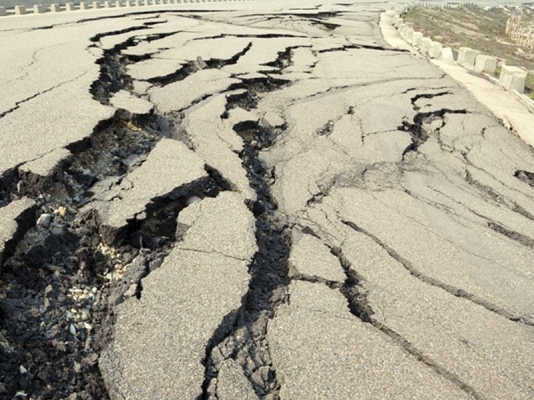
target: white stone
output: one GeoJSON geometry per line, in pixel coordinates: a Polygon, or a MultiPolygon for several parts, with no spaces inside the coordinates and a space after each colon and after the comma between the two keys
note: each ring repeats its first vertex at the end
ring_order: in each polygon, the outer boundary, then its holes
{"type": "Polygon", "coordinates": [[[79,5],[79,9],[82,10],[86,10],[88,9],[88,5],[87,2],[80,2],[79,5]]]}
{"type": "Polygon", "coordinates": [[[49,226],[51,222],[53,217],[51,214],[45,213],[39,217],[37,221],[37,225],[47,228],[49,226]]]}
{"type": "Polygon", "coordinates": [[[65,5],[66,11],[74,11],[75,9],[75,7],[73,3],[71,2],[67,2],[65,5]]]}
{"type": "Polygon", "coordinates": [[[477,53],[473,49],[466,47],[461,47],[459,50],[458,55],[458,59],[457,61],[460,65],[473,68],[474,67],[477,53]]]}
{"type": "Polygon", "coordinates": [[[0,16],[4,16],[7,15],[7,14],[6,10],[4,6],[0,6],[0,16]]]}
{"type": "Polygon", "coordinates": [[[441,50],[441,55],[440,60],[441,60],[447,63],[452,64],[455,62],[453,53],[451,48],[450,47],[446,47],[441,50]]]}
{"type": "Polygon", "coordinates": [[[432,40],[431,39],[427,37],[423,37],[421,41],[421,44],[420,49],[423,54],[426,54],[430,48],[432,44],[432,40]]]}
{"type": "Polygon", "coordinates": [[[95,9],[101,8],[100,7],[100,3],[98,1],[94,1],[92,4],[92,8],[95,9]]]}
{"type": "Polygon", "coordinates": [[[37,5],[37,4],[33,6],[33,10],[34,14],[40,14],[44,13],[44,9],[43,5],[37,5]]]}
{"type": "Polygon", "coordinates": [[[403,38],[409,43],[411,43],[413,39],[414,30],[411,28],[407,28],[405,31],[403,38]]]}
{"type": "Polygon", "coordinates": [[[16,7],[15,5],[15,14],[20,15],[22,15],[26,14],[26,10],[25,6],[21,5],[17,5],[16,7]]]}
{"type": "Polygon", "coordinates": [[[499,80],[499,84],[508,90],[515,90],[520,93],[524,93],[524,88],[527,75],[526,71],[518,67],[510,66],[503,66],[500,75],[499,80]]]}
{"type": "Polygon", "coordinates": [[[50,11],[53,12],[59,12],[61,11],[61,7],[58,3],[54,3],[50,5],[50,11]]]}
{"type": "Polygon", "coordinates": [[[479,54],[476,59],[475,68],[475,72],[479,73],[486,72],[491,73],[495,72],[495,71],[497,67],[497,57],[481,54],[479,54]]]}
{"type": "Polygon", "coordinates": [[[412,40],[411,44],[415,46],[421,46],[423,37],[423,33],[419,32],[414,32],[412,38],[412,40]]]}
{"type": "Polygon", "coordinates": [[[428,51],[429,57],[433,59],[438,59],[441,57],[442,53],[442,49],[443,47],[441,43],[437,42],[432,42],[432,43],[428,51]]]}

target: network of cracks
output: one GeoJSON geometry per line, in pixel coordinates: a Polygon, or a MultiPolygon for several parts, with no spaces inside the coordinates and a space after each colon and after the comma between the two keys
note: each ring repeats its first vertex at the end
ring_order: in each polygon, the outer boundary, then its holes
{"type": "MultiPolygon", "coordinates": [[[[0,179],[0,205],[5,206],[24,198],[31,199],[31,206],[17,218],[18,230],[6,244],[2,256],[1,301],[0,391],[2,398],[85,399],[106,399],[109,395],[98,364],[100,352],[113,340],[115,316],[113,309],[127,297],[143,297],[143,278],[159,267],[181,237],[176,234],[178,214],[192,202],[233,190],[233,186],[215,167],[205,164],[206,176],[150,201],[142,214],[129,220],[126,226],[116,229],[106,225],[97,211],[86,206],[104,191],[109,179],[121,180],[143,165],[150,153],[163,137],[178,140],[195,150],[182,123],[186,109],[161,114],[156,110],[139,116],[119,109],[112,118],[97,125],[89,139],[67,146],[71,154],[49,176],[40,176],[15,167],[0,179]]],[[[273,127],[256,120],[234,124],[233,131],[242,138],[244,146],[239,156],[257,200],[246,203],[254,217],[257,252],[249,266],[249,287],[240,307],[224,317],[206,345],[201,399],[216,399],[219,368],[226,358],[238,362],[259,399],[278,399],[281,386],[272,357],[267,334],[268,322],[275,316],[277,308],[288,301],[288,285],[293,281],[305,281],[325,285],[343,295],[353,316],[381,331],[410,354],[474,397],[478,396],[476,390],[426,357],[395,332],[376,319],[361,283],[362,278],[339,247],[330,246],[330,253],[337,259],[346,279],[340,282],[290,271],[291,232],[296,229],[321,239],[312,229],[292,225],[291,220],[279,210],[271,189],[276,180],[276,172],[261,159],[261,152],[270,149],[286,131],[287,123],[273,127]]],[[[159,26],[152,21],[139,28],[103,33],[92,38],[92,47],[99,47],[101,39],[131,32],[130,38],[104,52],[100,61],[100,77],[89,89],[95,100],[108,106],[113,93],[133,88],[126,68],[151,56],[126,56],[123,51],[145,42],[155,41],[179,34],[174,32],[137,36],[135,31],[159,26]]],[[[265,66],[270,68],[269,76],[243,80],[228,88],[226,111],[219,117],[224,121],[233,108],[255,110],[264,94],[279,90],[292,84],[281,75],[291,64],[295,46],[286,48],[265,66]]],[[[418,113],[417,101],[422,98],[430,99],[448,94],[444,92],[416,95],[411,100],[416,114],[412,121],[404,121],[398,130],[409,133],[411,141],[401,155],[406,159],[444,126],[447,115],[468,113],[466,109],[446,109],[418,113]]],[[[342,220],[345,226],[372,239],[420,280],[475,302],[512,320],[514,316],[469,294],[427,278],[379,238],[350,221],[342,220]]],[[[183,80],[201,70],[217,69],[236,64],[251,49],[249,44],[228,60],[193,60],[169,75],[147,80],[151,85],[162,87],[183,80]]],[[[490,221],[489,228],[526,246],[534,246],[532,239],[490,221]]],[[[323,20],[332,14],[292,15],[329,32],[338,26],[323,20]]],[[[534,187],[534,173],[518,169],[516,178],[534,187]]],[[[466,181],[487,195],[498,197],[467,174],[466,181]]],[[[318,136],[330,136],[333,124],[327,124],[318,136]]],[[[516,212],[533,219],[525,209],[515,208],[516,212]]],[[[192,102],[191,107],[211,96],[207,95],[192,102]]],[[[310,201],[319,202],[323,193],[310,201]]]]}

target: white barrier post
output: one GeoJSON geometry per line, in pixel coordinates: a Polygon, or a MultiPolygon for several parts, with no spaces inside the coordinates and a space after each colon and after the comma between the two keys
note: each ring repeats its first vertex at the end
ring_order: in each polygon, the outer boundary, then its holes
{"type": "Polygon", "coordinates": [[[475,72],[479,73],[486,72],[490,73],[494,73],[497,67],[497,58],[492,56],[481,54],[476,57],[475,68],[475,72]]]}
{"type": "Polygon", "coordinates": [[[413,38],[414,30],[411,28],[407,28],[405,31],[404,38],[407,42],[411,44],[413,40],[413,38]]]}
{"type": "Polygon", "coordinates": [[[429,53],[428,52],[432,44],[432,40],[431,39],[427,37],[422,37],[420,49],[423,54],[429,53]]]}
{"type": "Polygon", "coordinates": [[[442,49],[443,47],[441,43],[437,42],[432,42],[432,43],[428,51],[429,57],[433,59],[438,59],[441,57],[442,53],[442,49]]]}
{"type": "Polygon", "coordinates": [[[33,10],[34,14],[40,14],[44,13],[44,9],[43,5],[37,4],[33,6],[33,10]]]}
{"type": "Polygon", "coordinates": [[[54,3],[50,5],[50,11],[53,12],[60,12],[61,10],[61,8],[59,4],[55,3],[54,3]]]}
{"type": "Polygon", "coordinates": [[[7,14],[6,10],[4,6],[0,6],[0,16],[6,16],[7,14]]]}
{"type": "Polygon", "coordinates": [[[442,49],[441,54],[440,60],[441,60],[449,64],[453,64],[455,62],[453,53],[451,48],[449,47],[447,47],[442,49]]]}
{"type": "Polygon", "coordinates": [[[477,54],[473,49],[466,47],[462,47],[459,49],[458,56],[458,61],[457,59],[458,64],[465,66],[469,68],[474,68],[475,63],[477,54]]]}
{"type": "Polygon", "coordinates": [[[82,10],[86,10],[88,9],[88,5],[87,2],[80,2],[79,5],[79,9],[82,10]]]}
{"type": "Polygon", "coordinates": [[[412,45],[417,46],[421,46],[423,37],[423,33],[419,32],[414,32],[412,38],[412,45]]]}
{"type": "Polygon", "coordinates": [[[15,9],[15,14],[18,15],[22,15],[26,14],[26,10],[25,6],[21,5],[16,5],[14,9],[15,9]]]}
{"type": "Polygon", "coordinates": [[[74,11],[75,9],[75,7],[73,3],[71,2],[67,2],[65,5],[66,11],[74,11]]]}
{"type": "Polygon", "coordinates": [[[526,80],[527,75],[526,71],[518,67],[510,66],[503,66],[500,75],[498,84],[509,90],[515,90],[520,93],[524,93],[524,88],[526,80]]]}
{"type": "Polygon", "coordinates": [[[94,1],[92,4],[92,8],[95,9],[99,9],[100,7],[100,3],[98,1],[94,1]]]}

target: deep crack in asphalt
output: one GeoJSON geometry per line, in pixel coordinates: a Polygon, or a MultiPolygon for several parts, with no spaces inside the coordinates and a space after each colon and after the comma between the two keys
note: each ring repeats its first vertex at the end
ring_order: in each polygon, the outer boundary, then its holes
{"type": "MultiPolygon", "coordinates": [[[[155,198],[147,206],[144,219],[131,221],[123,232],[110,232],[94,210],[80,212],[81,208],[91,201],[96,184],[110,177],[127,175],[141,165],[157,142],[163,137],[174,137],[175,122],[155,114],[135,115],[119,110],[114,117],[98,124],[89,138],[67,146],[73,155],[59,165],[49,176],[40,176],[21,169],[9,170],[0,181],[0,204],[5,205],[23,196],[34,199],[36,203],[17,218],[18,230],[4,247],[2,273],[1,311],[2,325],[0,355],[0,391],[2,399],[13,399],[17,393],[36,398],[63,399],[107,399],[108,395],[98,365],[98,354],[112,339],[114,319],[113,307],[122,301],[125,293],[133,288],[138,299],[142,294],[141,279],[159,266],[170,251],[175,240],[176,218],[191,197],[214,197],[222,190],[228,190],[229,185],[216,170],[206,165],[207,178],[181,188],[178,195],[155,198]]],[[[133,44],[135,39],[131,38],[106,52],[99,62],[101,66],[100,78],[90,87],[92,95],[103,104],[109,104],[110,95],[129,86],[130,80],[123,67],[130,61],[120,55],[121,50],[133,44]]],[[[99,35],[93,38],[94,43],[105,36],[144,29],[153,23],[147,23],[143,26],[99,35]]]]}
{"type": "MultiPolygon", "coordinates": [[[[235,125],[234,130],[244,141],[244,149],[240,154],[250,185],[256,192],[257,200],[248,204],[256,219],[256,238],[258,249],[249,268],[250,279],[248,292],[244,297],[240,308],[231,313],[235,323],[229,327],[225,318],[210,340],[206,348],[205,377],[201,399],[217,399],[217,378],[219,369],[223,361],[230,358],[237,361],[259,398],[277,399],[280,387],[270,353],[267,335],[267,326],[269,319],[273,318],[277,307],[286,300],[287,285],[291,282],[288,273],[288,261],[291,243],[289,227],[284,216],[277,211],[277,206],[270,192],[272,172],[259,157],[259,152],[272,146],[284,128],[267,128],[254,121],[244,121],[235,125]]],[[[238,95],[228,96],[226,110],[238,107],[250,110],[256,107],[259,94],[277,89],[286,82],[270,78],[250,80],[234,86],[247,91],[238,95]]],[[[278,59],[271,64],[282,69],[290,64],[290,49],[279,53],[278,59]]],[[[220,118],[228,118],[227,110],[220,118]]]]}

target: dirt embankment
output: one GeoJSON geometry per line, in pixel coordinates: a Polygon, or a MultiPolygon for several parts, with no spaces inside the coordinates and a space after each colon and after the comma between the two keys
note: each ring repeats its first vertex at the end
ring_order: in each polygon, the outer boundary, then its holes
{"type": "MultiPolygon", "coordinates": [[[[506,33],[506,24],[509,18],[515,15],[520,15],[522,24],[528,24],[534,22],[534,11],[528,8],[511,8],[505,7],[483,8],[473,5],[463,5],[456,8],[427,8],[419,7],[410,9],[402,15],[405,22],[432,39],[441,43],[446,47],[450,47],[457,50],[461,47],[469,47],[482,53],[498,57],[501,64],[512,65],[522,67],[530,71],[528,75],[525,91],[528,95],[534,95],[534,53],[530,50],[514,43],[506,33]]],[[[499,68],[495,74],[498,76],[499,68]]]]}

